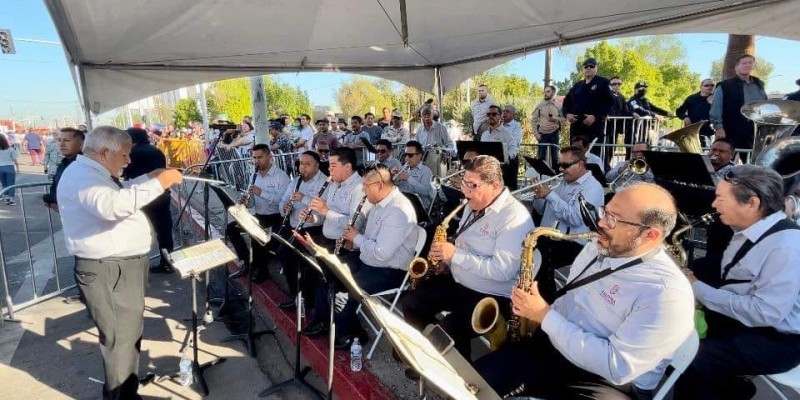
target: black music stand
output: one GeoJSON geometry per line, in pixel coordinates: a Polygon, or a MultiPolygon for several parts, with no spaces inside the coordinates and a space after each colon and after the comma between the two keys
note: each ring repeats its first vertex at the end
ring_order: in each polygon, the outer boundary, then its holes
{"type": "MultiPolygon", "coordinates": [[[[162,249],[162,255],[170,266],[180,273],[181,277],[191,279],[192,303],[192,316],[191,320],[192,326],[191,330],[193,359],[192,363],[194,382],[198,384],[203,395],[207,396],[209,392],[208,386],[203,374],[208,369],[225,361],[225,358],[218,358],[203,364],[199,364],[198,352],[198,324],[197,289],[197,281],[201,279],[199,275],[216,266],[221,265],[234,259],[235,256],[221,241],[217,240],[219,244],[217,253],[221,252],[222,256],[212,257],[207,253],[203,255],[214,261],[206,261],[206,266],[186,268],[175,261],[176,257],[180,260],[184,255],[189,254],[188,258],[192,257],[192,250],[203,246],[207,246],[212,242],[207,242],[184,249],[176,251],[170,254],[164,249],[162,249]]],[[[180,370],[164,376],[169,379],[174,379],[180,376],[180,370]]]]}
{"type": "Polygon", "coordinates": [[[557,174],[550,165],[549,165],[543,160],[535,159],[531,157],[527,156],[523,156],[527,164],[542,176],[548,176],[552,177],[557,174]]]}
{"type": "MultiPolygon", "coordinates": [[[[300,271],[298,267],[297,294],[296,299],[297,303],[296,324],[295,359],[294,372],[292,378],[274,385],[259,393],[258,397],[267,397],[277,393],[287,387],[293,386],[304,392],[310,397],[317,400],[324,399],[317,390],[304,380],[311,367],[300,368],[300,357],[302,333],[302,323],[300,310],[302,306],[302,292],[300,282],[300,271]]],[[[329,292],[329,355],[327,390],[327,399],[332,400],[333,371],[335,328],[334,314],[335,308],[335,300],[332,288],[329,292]]],[[[321,285],[327,285],[325,274],[317,262],[299,250],[288,241],[275,233],[271,233],[272,239],[279,241],[282,246],[286,246],[300,258],[317,270],[322,278],[321,285]]],[[[305,239],[301,237],[297,240],[303,243],[305,239]]],[[[293,238],[299,235],[295,231],[293,238]]]]}
{"type": "Polygon", "coordinates": [[[417,218],[417,223],[427,225],[432,222],[429,215],[427,210],[425,208],[419,195],[415,193],[409,192],[401,192],[411,203],[414,208],[417,218]]]}
{"type": "Polygon", "coordinates": [[[711,204],[714,198],[717,180],[710,162],[707,156],[698,154],[679,152],[663,152],[645,151],[644,156],[647,163],[654,176],[656,183],[663,187],[672,194],[676,201],[678,209],[688,216],[697,216],[705,214],[711,211],[711,204]]]}
{"type": "MultiPolygon", "coordinates": [[[[225,272],[226,279],[225,284],[224,295],[217,311],[217,318],[221,319],[225,315],[229,313],[229,303],[237,301],[245,301],[240,298],[231,298],[230,293],[231,282],[228,278],[228,271],[226,267],[225,272]]],[[[224,209],[228,210],[231,207],[237,205],[233,198],[221,187],[214,185],[209,185],[209,188],[215,193],[222,204],[224,209]]],[[[250,265],[252,265],[252,255],[250,253],[250,265]]],[[[242,294],[237,291],[237,295],[242,294]]],[[[206,209],[208,208],[206,204],[206,209]]]]}
{"type": "Polygon", "coordinates": [[[595,179],[602,185],[600,186],[607,187],[607,182],[605,176],[600,166],[596,164],[592,163],[586,163],[586,169],[590,171],[595,179]]]}
{"type": "Polygon", "coordinates": [[[486,142],[464,141],[455,141],[459,159],[463,159],[464,153],[469,150],[477,151],[481,155],[488,155],[493,157],[500,161],[502,164],[506,164],[508,161],[505,156],[506,154],[503,147],[503,143],[499,142],[486,142]]]}
{"type": "MultiPolygon", "coordinates": [[[[252,269],[253,263],[253,240],[264,247],[270,241],[271,229],[267,230],[260,226],[259,222],[255,217],[250,214],[243,205],[228,207],[229,212],[243,230],[248,233],[251,239],[251,244],[249,248],[249,264],[252,269]]],[[[275,331],[271,329],[256,332],[254,329],[255,323],[253,301],[253,273],[249,273],[248,278],[247,317],[247,330],[240,334],[233,334],[223,339],[222,342],[227,342],[237,340],[243,341],[251,357],[256,357],[257,353],[255,343],[255,339],[264,335],[269,334],[274,335],[275,331]]]]}

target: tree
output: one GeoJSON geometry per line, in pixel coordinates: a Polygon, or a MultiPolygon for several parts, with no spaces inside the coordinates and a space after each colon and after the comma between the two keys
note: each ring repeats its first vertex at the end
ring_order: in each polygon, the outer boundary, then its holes
{"type": "MultiPolygon", "coordinates": [[[[753,75],[758,76],[766,84],[774,69],[774,65],[768,61],[763,59],[757,59],[753,75]]],[[[724,57],[712,62],[710,78],[715,82],[719,82],[723,80],[723,64],[725,59],[724,57]]]]}
{"type": "Polygon", "coordinates": [[[752,35],[741,35],[729,34],[728,39],[728,43],[724,59],[722,78],[727,79],[736,75],[735,70],[736,61],[741,55],[748,54],[755,56],[755,37],[752,35]]]}
{"type": "Polygon", "coordinates": [[[312,115],[313,108],[307,94],[299,89],[288,84],[283,83],[269,76],[264,76],[264,83],[267,99],[267,106],[268,114],[272,117],[276,117],[283,114],[294,116],[298,116],[302,114],[312,115]]]}
{"type": "Polygon", "coordinates": [[[176,127],[187,127],[190,121],[199,121],[203,119],[197,107],[196,100],[188,98],[179,100],[176,105],[173,114],[173,122],[176,127]]]}
{"type": "MultiPolygon", "coordinates": [[[[209,87],[210,96],[206,98],[212,98],[218,109],[218,114],[226,114],[229,121],[241,121],[243,117],[252,113],[252,102],[250,96],[249,82],[248,78],[234,78],[213,83],[209,87]]],[[[212,114],[210,118],[215,119],[219,116],[212,114]]]]}
{"type": "MultiPolygon", "coordinates": [[[[216,82],[210,85],[206,95],[209,112],[212,119],[216,118],[219,114],[226,114],[231,121],[241,121],[243,117],[252,113],[252,105],[249,78],[237,78],[216,82]]],[[[268,76],[263,76],[266,95],[268,116],[274,118],[282,114],[287,114],[291,116],[297,116],[305,113],[310,115],[313,111],[311,103],[306,93],[297,88],[268,76]]]]}
{"type": "Polygon", "coordinates": [[[382,80],[377,82],[365,77],[357,76],[341,85],[336,94],[337,103],[345,116],[358,115],[362,115],[368,112],[374,111],[379,113],[383,107],[394,108],[393,101],[393,85],[390,81],[382,80]]]}

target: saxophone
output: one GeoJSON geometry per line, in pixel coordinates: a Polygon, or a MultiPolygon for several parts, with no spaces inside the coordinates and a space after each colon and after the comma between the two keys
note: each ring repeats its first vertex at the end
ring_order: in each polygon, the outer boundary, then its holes
{"type": "Polygon", "coordinates": [[[710,225],[720,214],[716,212],[701,215],[696,221],[689,222],[687,217],[682,213],[678,213],[678,219],[684,223],[680,228],[674,230],[667,241],[666,249],[680,268],[684,269],[688,267],[688,256],[683,245],[683,239],[681,236],[688,231],[703,225],[710,225]]]}
{"type": "MultiPolygon", "coordinates": [[[[420,280],[424,279],[430,270],[435,268],[437,266],[431,258],[430,253],[427,260],[421,257],[416,257],[409,263],[408,272],[411,279],[411,288],[414,289],[420,280]]],[[[447,232],[450,222],[461,209],[467,204],[467,200],[463,199],[460,204],[447,215],[436,229],[432,241],[432,243],[447,241],[447,232]]],[[[437,273],[437,270],[432,273],[437,273]]]]}
{"type": "MultiPolygon", "coordinates": [[[[498,302],[492,297],[486,297],[477,304],[472,315],[472,326],[474,331],[481,335],[487,335],[490,342],[490,350],[496,350],[508,339],[515,342],[530,338],[538,327],[537,323],[520,317],[512,312],[510,321],[506,324],[500,311],[498,302]]],[[[590,239],[598,236],[593,232],[589,232],[577,234],[565,234],[553,228],[545,227],[540,227],[529,232],[523,243],[519,276],[515,287],[529,292],[534,282],[535,274],[535,252],[539,237],[544,236],[559,240],[577,240],[590,239]]]]}
{"type": "MultiPolygon", "coordinates": [[[[367,195],[364,195],[357,206],[348,224],[349,227],[355,226],[356,223],[360,215],[362,207],[367,199],[367,195]]],[[[334,255],[338,256],[341,249],[344,245],[345,237],[344,239],[344,233],[336,240],[334,251],[334,255]]]]}

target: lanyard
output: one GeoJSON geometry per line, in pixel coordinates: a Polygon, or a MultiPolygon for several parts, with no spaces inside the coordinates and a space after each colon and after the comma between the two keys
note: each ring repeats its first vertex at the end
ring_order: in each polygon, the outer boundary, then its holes
{"type": "Polygon", "coordinates": [[[626,263],[615,269],[609,268],[598,272],[581,279],[580,278],[586,271],[598,261],[598,256],[595,256],[583,270],[578,274],[574,280],[568,283],[556,292],[554,298],[556,299],[562,296],[571,290],[581,287],[610,275],[616,272],[641,264],[646,259],[648,260],[655,256],[656,251],[652,251],[643,257],[639,257],[626,263]]]}

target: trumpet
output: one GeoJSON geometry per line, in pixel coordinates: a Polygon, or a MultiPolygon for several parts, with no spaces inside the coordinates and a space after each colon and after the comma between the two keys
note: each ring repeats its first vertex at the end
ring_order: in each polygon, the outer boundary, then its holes
{"type": "Polygon", "coordinates": [[[634,176],[641,176],[648,172],[649,167],[645,159],[640,157],[637,157],[630,160],[621,173],[613,180],[609,183],[606,192],[609,193],[616,191],[617,188],[626,186],[634,176]]]}
{"type": "Polygon", "coordinates": [[[462,174],[467,170],[461,169],[457,171],[443,177],[432,176],[430,184],[433,189],[437,191],[440,189],[444,182],[448,181],[449,179],[457,176],[462,174]]]}
{"type": "Polygon", "coordinates": [[[558,187],[563,181],[563,177],[564,173],[559,173],[557,175],[532,184],[518,189],[509,193],[513,196],[520,201],[532,200],[533,196],[532,190],[538,187],[546,185],[551,189],[558,187]]]}
{"type": "Polygon", "coordinates": [[[407,162],[406,162],[401,169],[396,172],[397,173],[392,174],[392,181],[393,183],[397,183],[396,180],[397,176],[398,176],[403,173],[408,171],[411,168],[409,163],[407,162]]]}

